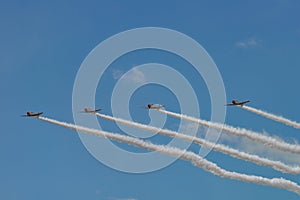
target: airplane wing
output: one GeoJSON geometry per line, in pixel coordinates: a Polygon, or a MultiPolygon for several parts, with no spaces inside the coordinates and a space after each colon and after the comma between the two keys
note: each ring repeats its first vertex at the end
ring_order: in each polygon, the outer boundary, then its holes
{"type": "Polygon", "coordinates": [[[42,114],[44,113],[42,112],[38,112],[40,113],[35,113],[29,116],[33,117],[37,117],[41,115],[42,114]]]}
{"type": "Polygon", "coordinates": [[[250,100],[245,101],[241,102],[242,105],[246,103],[250,102],[250,100]]]}
{"type": "Polygon", "coordinates": [[[39,116],[43,114],[43,112],[38,112],[40,113],[35,114],[35,116],[39,116]]]}

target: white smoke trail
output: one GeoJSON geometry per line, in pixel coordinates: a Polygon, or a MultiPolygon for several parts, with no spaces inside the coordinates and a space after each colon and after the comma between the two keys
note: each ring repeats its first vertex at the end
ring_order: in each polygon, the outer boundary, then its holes
{"type": "Polygon", "coordinates": [[[105,119],[121,123],[126,125],[145,130],[146,131],[152,132],[171,137],[181,139],[187,141],[194,142],[206,148],[215,150],[231,156],[237,158],[248,161],[253,162],[260,165],[271,167],[275,169],[284,173],[296,174],[300,174],[300,167],[293,167],[285,164],[279,161],[275,161],[260,157],[256,155],[249,154],[229,147],[221,144],[212,143],[203,139],[180,133],[166,129],[162,129],[155,127],[143,124],[122,119],[98,113],[95,113],[95,115],[105,119]]]}
{"type": "Polygon", "coordinates": [[[245,106],[239,106],[242,108],[246,110],[257,114],[270,119],[284,124],[290,126],[294,127],[295,128],[300,129],[300,123],[299,123],[295,121],[290,120],[281,116],[277,116],[273,114],[260,110],[255,108],[244,105],[245,106]]]}
{"type": "Polygon", "coordinates": [[[156,151],[170,156],[179,157],[180,159],[189,161],[198,167],[202,168],[207,171],[221,177],[233,179],[251,183],[253,183],[275,187],[285,189],[291,191],[300,195],[300,186],[296,183],[286,179],[282,178],[267,178],[259,176],[251,175],[228,171],[219,167],[214,163],[207,160],[192,152],[162,145],[156,145],[152,143],[144,141],[134,137],[117,134],[85,127],[58,121],[44,117],[39,117],[40,120],[61,126],[63,127],[98,136],[103,137],[120,142],[125,143],[141,148],[151,151],[156,151]]]}
{"type": "Polygon", "coordinates": [[[259,134],[259,133],[242,128],[234,127],[224,124],[222,124],[215,122],[208,121],[192,117],[185,115],[172,112],[166,110],[158,109],[158,111],[174,117],[180,118],[188,121],[193,122],[206,127],[210,127],[216,129],[221,130],[234,135],[247,137],[247,138],[256,142],[262,143],[263,145],[268,146],[272,148],[276,148],[283,151],[300,154],[300,146],[295,144],[290,144],[283,141],[280,141],[272,137],[259,134]]]}

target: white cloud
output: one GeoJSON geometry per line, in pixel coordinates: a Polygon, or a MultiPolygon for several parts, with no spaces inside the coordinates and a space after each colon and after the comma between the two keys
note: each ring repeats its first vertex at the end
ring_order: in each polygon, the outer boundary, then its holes
{"type": "Polygon", "coordinates": [[[258,40],[254,38],[251,38],[244,40],[237,42],[236,41],[236,46],[242,48],[252,47],[259,46],[261,42],[261,41],[258,40]]]}
{"type": "Polygon", "coordinates": [[[112,74],[113,79],[117,80],[118,79],[124,74],[124,72],[120,70],[116,69],[113,69],[112,74]]]}
{"type": "Polygon", "coordinates": [[[146,81],[146,79],[144,73],[136,68],[132,68],[129,72],[124,75],[124,79],[137,83],[142,83],[146,81]]]}
{"type": "MultiPolygon", "coordinates": [[[[296,165],[300,166],[300,155],[295,154],[278,150],[273,148],[268,147],[256,142],[250,140],[244,137],[234,136],[236,135],[228,134],[223,132],[220,136],[218,143],[222,143],[238,149],[238,150],[257,155],[274,160],[278,160],[287,163],[291,165],[296,165]]],[[[198,137],[203,137],[203,133],[207,133],[207,128],[205,127],[199,127],[199,132],[198,137]]],[[[272,137],[276,138],[277,140],[282,141],[282,138],[273,135],[272,137]]],[[[268,136],[270,136],[267,132],[263,132],[262,134],[268,136]]],[[[298,141],[294,141],[295,144],[298,141]]]]}
{"type": "MultiPolygon", "coordinates": [[[[240,137],[223,133],[220,138],[220,142],[227,142],[242,151],[249,153],[258,155],[261,157],[265,157],[274,160],[279,160],[292,165],[299,165],[300,167],[300,156],[296,154],[291,153],[282,151],[262,145],[262,144],[255,142],[243,137],[240,137]]],[[[271,136],[278,140],[282,141],[282,139],[278,137],[274,136],[271,136]]],[[[268,136],[269,136],[265,131],[261,134],[268,136]]]]}
{"type": "Polygon", "coordinates": [[[197,124],[186,121],[182,121],[181,128],[182,129],[178,132],[180,132],[187,135],[193,135],[192,132],[193,134],[196,130],[197,131],[196,133],[198,133],[194,136],[200,137],[200,133],[202,134],[203,132],[198,129],[202,128],[197,125],[197,124]]]}
{"type": "Polygon", "coordinates": [[[292,165],[300,165],[300,156],[296,154],[291,153],[282,151],[268,147],[265,146],[246,139],[242,139],[241,142],[240,147],[247,152],[254,154],[257,154],[263,157],[267,157],[273,160],[280,160],[284,162],[288,163],[292,165]]]}
{"type": "Polygon", "coordinates": [[[144,83],[146,81],[145,74],[137,68],[132,68],[131,70],[125,73],[121,70],[115,69],[112,71],[112,75],[115,80],[120,79],[120,78],[130,82],[140,83],[144,83]]]}

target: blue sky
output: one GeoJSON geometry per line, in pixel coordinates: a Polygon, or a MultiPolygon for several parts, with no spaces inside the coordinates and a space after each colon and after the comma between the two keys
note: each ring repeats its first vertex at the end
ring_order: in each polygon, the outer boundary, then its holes
{"type": "MultiPolygon", "coordinates": [[[[299,121],[299,101],[300,47],[299,2],[294,0],[282,1],[225,1],[153,1],[149,2],[131,1],[53,1],[49,2],[35,1],[1,1],[0,12],[0,54],[1,128],[0,139],[0,199],[108,199],[229,199],[298,199],[298,196],[285,190],[220,178],[194,166],[187,162],[179,160],[162,170],[144,174],[129,174],[114,170],[102,164],[88,153],[76,132],[32,119],[24,119],[19,116],[29,110],[36,111],[44,111],[46,115],[63,121],[73,122],[72,111],[72,90],[77,71],[88,53],[102,41],[115,34],[129,29],[149,26],[169,28],[183,33],[191,37],[202,45],[214,60],[222,76],[224,82],[228,101],[234,98],[251,100],[251,105],[299,121]]],[[[210,103],[208,91],[201,77],[194,76],[194,71],[180,67],[186,63],[179,59],[159,51],[146,51],[129,54],[114,62],[99,83],[96,98],[96,106],[103,108],[104,113],[111,114],[110,103],[111,90],[116,82],[116,72],[125,72],[134,66],[149,62],[156,62],[168,64],[178,70],[193,81],[201,107],[201,116],[208,120],[210,116],[210,103]]],[[[294,138],[299,141],[299,131],[293,129],[237,108],[227,109],[226,123],[278,135],[290,141],[294,138]]],[[[134,93],[130,106],[132,117],[137,121],[148,122],[147,112],[137,107],[150,102],[164,103],[172,110],[179,111],[178,104],[175,98],[168,90],[155,85],[149,85],[134,93]]],[[[237,160],[221,154],[212,152],[206,158],[226,169],[270,177],[285,177],[295,181],[299,181],[299,176],[285,175],[268,168],[237,160]]],[[[107,131],[119,132],[119,128],[109,122],[99,121],[107,131]]],[[[168,119],[166,128],[175,129],[178,125],[178,120],[168,119]]],[[[154,141],[160,143],[159,137],[154,141]]]]}

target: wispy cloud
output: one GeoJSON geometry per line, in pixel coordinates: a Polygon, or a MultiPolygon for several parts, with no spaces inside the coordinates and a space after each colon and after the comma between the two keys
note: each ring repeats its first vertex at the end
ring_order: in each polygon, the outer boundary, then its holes
{"type": "MultiPolygon", "coordinates": [[[[258,143],[252,141],[246,138],[236,136],[227,134],[226,133],[222,133],[219,142],[222,143],[227,143],[231,145],[232,146],[234,146],[240,150],[253,154],[259,155],[260,156],[269,158],[273,160],[280,160],[286,163],[293,165],[300,165],[300,157],[299,155],[270,148],[258,143]]],[[[268,133],[264,132],[262,134],[268,136],[268,133]]],[[[279,140],[281,138],[274,136],[273,137],[279,140]]],[[[297,144],[296,140],[294,143],[297,144]]]]}
{"type": "Polygon", "coordinates": [[[286,163],[288,163],[292,165],[300,165],[300,157],[299,155],[287,152],[285,152],[275,149],[270,148],[260,144],[244,139],[242,139],[240,144],[241,148],[242,148],[247,152],[259,155],[270,158],[274,160],[281,160],[286,163]]]}
{"type": "Polygon", "coordinates": [[[146,81],[146,79],[144,73],[136,68],[133,68],[130,72],[126,74],[124,78],[131,81],[138,83],[142,83],[146,81]]]}
{"type": "Polygon", "coordinates": [[[121,70],[115,69],[112,72],[112,78],[116,80],[121,78],[127,81],[138,83],[144,83],[146,81],[145,74],[137,68],[133,68],[128,72],[126,72],[126,73],[121,70]]]}
{"type": "Polygon", "coordinates": [[[243,40],[236,42],[236,44],[235,45],[240,48],[245,48],[259,46],[261,43],[261,41],[257,39],[253,38],[248,38],[250,39],[243,40]]]}
{"type": "Polygon", "coordinates": [[[117,69],[113,69],[112,74],[113,79],[117,80],[118,79],[125,73],[121,70],[117,69]]]}

